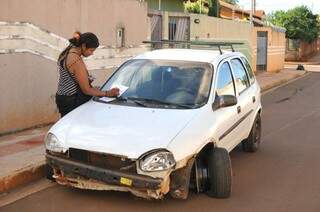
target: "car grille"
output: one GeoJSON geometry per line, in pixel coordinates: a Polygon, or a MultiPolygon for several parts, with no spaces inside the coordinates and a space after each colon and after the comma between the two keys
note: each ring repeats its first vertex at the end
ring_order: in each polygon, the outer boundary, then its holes
{"type": "Polygon", "coordinates": [[[73,148],[69,148],[69,158],[76,161],[82,162],[95,166],[112,170],[121,171],[129,173],[136,173],[136,162],[132,160],[118,156],[108,154],[92,152],[73,148]]]}

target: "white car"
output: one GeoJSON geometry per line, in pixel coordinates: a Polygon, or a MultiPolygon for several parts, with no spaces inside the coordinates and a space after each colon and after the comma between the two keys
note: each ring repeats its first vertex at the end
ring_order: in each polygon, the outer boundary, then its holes
{"type": "Polygon", "coordinates": [[[242,143],[243,151],[254,152],[259,148],[261,131],[261,107],[260,88],[245,56],[239,52],[206,50],[182,49],[163,49],[144,53],[126,62],[120,66],[100,89],[105,90],[115,87],[120,87],[122,95],[114,99],[96,97],[71,112],[56,123],[49,131],[45,139],[47,164],[53,169],[53,177],[59,184],[86,189],[128,191],[140,197],[160,199],[169,192],[175,198],[186,199],[190,188],[200,192],[205,192],[210,196],[220,198],[230,197],[231,191],[231,165],[229,152],[242,143]]]}

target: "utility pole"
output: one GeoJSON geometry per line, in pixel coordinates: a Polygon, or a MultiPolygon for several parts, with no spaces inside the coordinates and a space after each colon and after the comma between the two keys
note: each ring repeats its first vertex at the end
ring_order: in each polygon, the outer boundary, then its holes
{"type": "Polygon", "coordinates": [[[255,8],[255,0],[251,0],[251,4],[250,17],[250,25],[253,25],[253,15],[255,8]]]}
{"type": "Polygon", "coordinates": [[[216,17],[219,18],[220,18],[220,8],[219,4],[220,6],[219,1],[221,0],[217,0],[215,1],[216,3],[216,17]]]}

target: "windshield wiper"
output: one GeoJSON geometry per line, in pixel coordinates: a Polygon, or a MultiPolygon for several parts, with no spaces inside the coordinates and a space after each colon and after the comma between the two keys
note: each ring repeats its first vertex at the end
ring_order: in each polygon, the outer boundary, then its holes
{"type": "Polygon", "coordinates": [[[127,98],[124,97],[120,96],[118,96],[120,97],[116,97],[114,101],[113,99],[111,102],[118,101],[123,101],[127,102],[129,100],[140,106],[144,107],[148,107],[146,105],[136,100],[129,98],[131,97],[127,98]]]}
{"type": "MultiPolygon", "coordinates": [[[[188,105],[175,103],[163,101],[155,99],[142,98],[138,97],[126,97],[118,96],[120,97],[116,97],[113,101],[112,99],[109,103],[115,102],[117,101],[126,102],[129,100],[140,106],[145,107],[147,107],[148,106],[143,103],[140,101],[154,103],[165,105],[169,105],[178,107],[183,108],[190,109],[194,107],[190,105],[188,105]]],[[[94,100],[99,102],[106,103],[103,101],[99,100],[99,97],[95,98],[94,99],[94,100]]]]}
{"type": "Polygon", "coordinates": [[[136,97],[127,97],[127,99],[134,101],[142,101],[156,103],[166,105],[170,105],[182,108],[190,109],[194,107],[193,106],[182,104],[175,103],[163,101],[155,99],[142,98],[136,97]]]}

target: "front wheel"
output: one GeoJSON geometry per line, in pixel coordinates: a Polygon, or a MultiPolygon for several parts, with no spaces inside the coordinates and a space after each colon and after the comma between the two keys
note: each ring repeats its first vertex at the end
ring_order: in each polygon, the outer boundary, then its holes
{"type": "Polygon", "coordinates": [[[55,177],[54,179],[53,176],[54,172],[52,167],[47,164],[45,166],[45,175],[48,180],[55,181],[55,177]]]}
{"type": "Polygon", "coordinates": [[[209,191],[208,189],[207,193],[210,197],[221,198],[227,198],[231,195],[232,181],[232,173],[231,162],[229,154],[227,150],[222,148],[215,148],[209,153],[208,157],[209,187],[209,191]]]}
{"type": "Polygon", "coordinates": [[[260,145],[261,137],[261,118],[260,114],[258,114],[254,122],[248,138],[243,141],[242,142],[242,147],[245,152],[256,152],[258,149],[260,145]]]}

